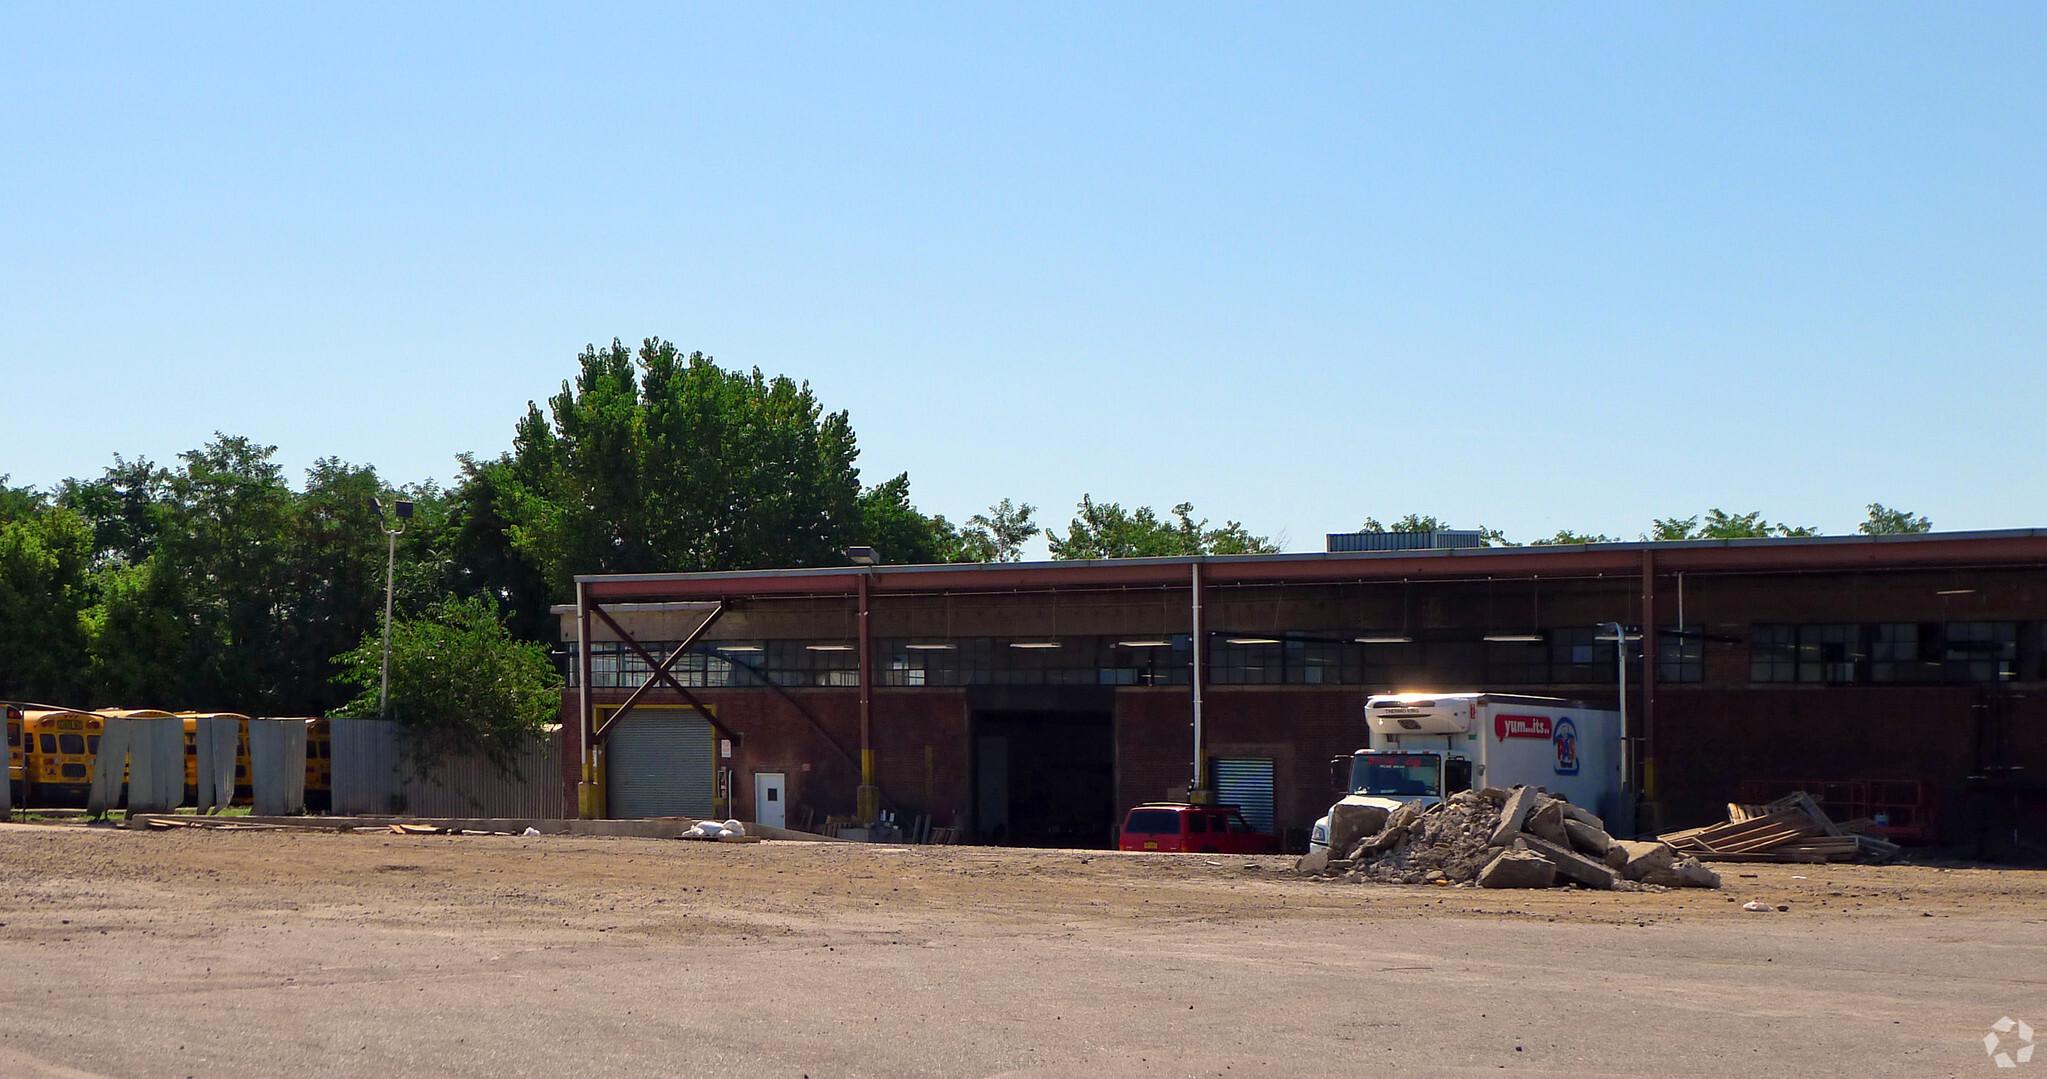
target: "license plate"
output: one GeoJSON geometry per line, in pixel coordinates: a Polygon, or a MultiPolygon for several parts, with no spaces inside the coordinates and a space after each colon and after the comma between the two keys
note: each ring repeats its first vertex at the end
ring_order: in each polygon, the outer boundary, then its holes
{"type": "Polygon", "coordinates": [[[1154,841],[1148,841],[1143,844],[1144,850],[1158,850],[1158,843],[1154,841]]]}

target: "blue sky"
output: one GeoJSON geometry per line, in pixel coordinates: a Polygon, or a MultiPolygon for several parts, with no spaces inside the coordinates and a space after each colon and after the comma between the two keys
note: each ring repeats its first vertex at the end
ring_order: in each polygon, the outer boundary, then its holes
{"type": "Polygon", "coordinates": [[[1414,511],[1528,540],[1564,528],[1636,536],[1652,518],[1722,506],[1845,533],[1872,499],[1926,513],[1943,530],[2047,525],[2030,468],[2039,440],[2047,318],[2047,6],[2016,5],[841,6],[177,6],[0,7],[0,366],[8,408],[0,469],[21,485],[97,474],[117,453],[167,460],[222,430],[275,444],[294,478],[319,455],[374,464],[392,480],[450,479],[457,452],[502,452],[527,401],[555,393],[585,343],[659,335],[733,365],[808,379],[829,407],[850,409],[870,483],[908,469],[919,507],[957,519],[1008,496],[1062,525],[1079,497],[1196,509],[1319,550],[1321,534],[1414,511]]]}

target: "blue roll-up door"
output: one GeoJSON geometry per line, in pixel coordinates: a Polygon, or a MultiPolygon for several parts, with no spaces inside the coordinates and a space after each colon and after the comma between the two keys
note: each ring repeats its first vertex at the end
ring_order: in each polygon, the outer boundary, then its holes
{"type": "Polygon", "coordinates": [[[1211,779],[1218,803],[1238,806],[1249,823],[1261,832],[1273,834],[1275,817],[1274,762],[1269,759],[1234,759],[1216,758],[1211,761],[1211,779]]]}

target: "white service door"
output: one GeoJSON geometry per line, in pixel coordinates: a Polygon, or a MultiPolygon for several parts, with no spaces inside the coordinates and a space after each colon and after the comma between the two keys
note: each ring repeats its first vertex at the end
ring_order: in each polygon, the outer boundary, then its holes
{"type": "Polygon", "coordinates": [[[754,819],[757,823],[776,828],[786,828],[786,782],[784,773],[754,773],[756,800],[754,819]]]}

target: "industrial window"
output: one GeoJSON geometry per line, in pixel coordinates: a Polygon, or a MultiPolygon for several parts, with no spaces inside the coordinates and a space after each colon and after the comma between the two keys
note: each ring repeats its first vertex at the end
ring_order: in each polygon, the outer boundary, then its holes
{"type": "Polygon", "coordinates": [[[1756,624],[1751,627],[1750,644],[1751,681],[1762,683],[1787,683],[1797,681],[1797,627],[1785,624],[1756,624]]]}
{"type": "Polygon", "coordinates": [[[1878,683],[1938,683],[1941,679],[1939,624],[1904,623],[1878,623],[1870,627],[1870,681],[1878,683]]]}
{"type": "Polygon", "coordinates": [[[2016,675],[2017,645],[2017,624],[2012,622],[1959,622],[1946,624],[1943,651],[1945,681],[1952,683],[1994,683],[2012,680],[2016,675]]]}
{"type": "Polygon", "coordinates": [[[1215,684],[1279,684],[1286,681],[1285,646],[1281,639],[1246,635],[1231,636],[1218,634],[1211,642],[1209,681],[1215,684]]]}
{"type": "Polygon", "coordinates": [[[1614,682],[1617,678],[1614,642],[1597,640],[1602,635],[1611,635],[1611,627],[1568,627],[1551,631],[1550,640],[1552,669],[1550,680],[1559,683],[1599,683],[1614,682]]]}
{"type": "Polygon", "coordinates": [[[1286,640],[1288,681],[1303,684],[1355,684],[1359,682],[1362,669],[1360,647],[1346,640],[1316,638],[1312,639],[1290,639],[1286,640]]]}
{"type": "Polygon", "coordinates": [[[1858,682],[1863,665],[1867,657],[1862,641],[1861,626],[1852,624],[1815,624],[1798,626],[1798,681],[1804,683],[1851,684],[1858,682]]]}
{"type": "Polygon", "coordinates": [[[1693,625],[1674,630],[1660,630],[1658,634],[1658,681],[1664,683],[1703,683],[1704,634],[1702,626],[1693,625]]]}
{"type": "Polygon", "coordinates": [[[1489,682],[1506,685],[1547,683],[1550,679],[1550,647],[1547,642],[1485,641],[1485,661],[1486,677],[1489,682]]]}
{"type": "MultiPolygon", "coordinates": [[[[1372,685],[1399,686],[1424,684],[1428,681],[1424,646],[1416,642],[1382,641],[1375,643],[1364,643],[1359,646],[1361,662],[1359,682],[1372,685]]],[[[1372,637],[1376,635],[1368,631],[1360,636],[1372,637]]],[[[1380,637],[1395,636],[1391,634],[1375,634],[1380,637]]]]}

